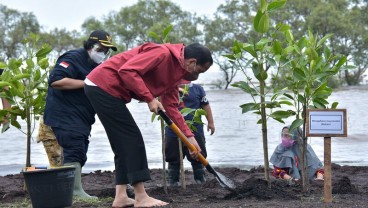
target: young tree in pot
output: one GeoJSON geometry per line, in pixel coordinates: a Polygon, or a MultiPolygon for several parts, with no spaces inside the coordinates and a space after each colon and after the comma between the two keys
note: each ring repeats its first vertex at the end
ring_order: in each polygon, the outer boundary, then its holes
{"type": "Polygon", "coordinates": [[[22,49],[24,52],[24,56],[19,58],[13,58],[8,60],[7,63],[1,62],[0,64],[0,68],[5,69],[1,76],[0,87],[1,90],[0,97],[5,98],[11,103],[11,109],[4,109],[0,110],[0,116],[9,119],[11,125],[17,128],[26,135],[27,140],[26,163],[26,167],[31,167],[31,142],[32,134],[35,129],[36,122],[42,115],[44,111],[47,89],[47,80],[49,69],[49,60],[46,56],[52,51],[51,47],[46,44],[41,45],[39,42],[39,36],[31,33],[29,39],[24,40],[22,49]],[[18,119],[24,120],[26,124],[26,130],[22,130],[22,127],[18,119]]]}

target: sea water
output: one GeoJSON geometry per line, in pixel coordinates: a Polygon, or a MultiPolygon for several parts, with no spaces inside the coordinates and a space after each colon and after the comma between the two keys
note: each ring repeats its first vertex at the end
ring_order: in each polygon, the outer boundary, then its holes
{"type": "MultiPolygon", "coordinates": [[[[204,126],[207,144],[208,160],[213,167],[237,167],[243,169],[249,169],[263,164],[263,148],[261,126],[256,124],[259,119],[258,115],[251,113],[242,114],[240,105],[252,101],[251,97],[238,89],[220,90],[213,90],[207,89],[207,94],[212,110],[216,128],[214,135],[210,135],[204,126]]],[[[347,109],[347,119],[348,137],[332,137],[331,154],[332,162],[342,165],[368,166],[367,154],[368,142],[368,115],[367,108],[368,104],[367,87],[355,87],[336,91],[329,97],[329,102],[339,102],[338,109],[347,109]]],[[[147,104],[134,101],[128,105],[142,133],[145,143],[149,168],[163,168],[162,157],[162,142],[160,121],[151,121],[152,114],[149,110],[147,104]]],[[[0,135],[0,175],[14,174],[19,173],[25,165],[26,159],[26,135],[12,126],[8,131],[0,135]]],[[[113,160],[114,156],[102,125],[96,115],[96,121],[92,129],[88,154],[88,160],[82,172],[92,172],[96,170],[114,170],[113,160]]],[[[280,142],[279,134],[282,127],[289,124],[293,119],[287,119],[285,125],[269,118],[268,123],[268,156],[270,157],[274,149],[280,142]]],[[[36,165],[48,165],[47,156],[42,144],[35,141],[38,130],[38,123],[36,123],[31,146],[31,164],[36,165]]],[[[307,141],[313,148],[319,158],[323,161],[324,152],[324,143],[322,137],[312,137],[307,141]]],[[[190,169],[190,164],[186,161],[185,168],[190,169]]]]}

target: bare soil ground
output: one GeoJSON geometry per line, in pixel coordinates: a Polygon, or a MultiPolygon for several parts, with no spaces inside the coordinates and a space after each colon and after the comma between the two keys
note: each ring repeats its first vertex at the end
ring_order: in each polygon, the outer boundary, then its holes
{"type": "MultiPolygon", "coordinates": [[[[227,190],[220,186],[212,174],[207,173],[207,182],[203,185],[197,185],[192,178],[192,173],[186,170],[186,189],[179,187],[169,187],[166,194],[163,187],[162,170],[156,169],[151,170],[152,180],[146,183],[147,192],[152,196],[171,203],[165,207],[176,208],[191,208],[195,207],[214,208],[273,207],[345,207],[368,207],[368,167],[352,166],[341,166],[333,164],[332,169],[332,191],[333,203],[324,203],[323,194],[324,185],[322,181],[310,181],[310,192],[304,192],[301,184],[288,185],[285,181],[275,179],[271,176],[272,186],[270,190],[267,186],[267,182],[264,179],[263,167],[255,168],[249,171],[232,168],[214,168],[219,172],[235,181],[237,186],[236,193],[227,190]]],[[[111,207],[115,192],[114,177],[114,172],[108,172],[95,171],[94,173],[84,174],[82,180],[85,189],[89,194],[97,196],[103,200],[91,202],[83,201],[75,201],[72,207],[111,207]]],[[[9,207],[26,206],[30,207],[29,196],[27,192],[23,190],[24,184],[24,180],[21,174],[0,177],[0,207],[9,207]]]]}

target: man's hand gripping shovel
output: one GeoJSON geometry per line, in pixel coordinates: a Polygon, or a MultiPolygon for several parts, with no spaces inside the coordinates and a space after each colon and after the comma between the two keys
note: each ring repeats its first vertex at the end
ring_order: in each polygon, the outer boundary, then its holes
{"type": "MultiPolygon", "coordinates": [[[[204,156],[200,153],[199,152],[198,159],[204,166],[205,166],[208,171],[214,175],[222,187],[223,187],[232,192],[235,192],[236,187],[234,182],[220,173],[214,170],[204,156]]],[[[169,127],[173,130],[185,145],[192,151],[197,151],[196,147],[188,141],[188,139],[176,125],[172,121],[166,114],[164,111],[160,110],[159,109],[158,113],[165,121],[169,127]]]]}

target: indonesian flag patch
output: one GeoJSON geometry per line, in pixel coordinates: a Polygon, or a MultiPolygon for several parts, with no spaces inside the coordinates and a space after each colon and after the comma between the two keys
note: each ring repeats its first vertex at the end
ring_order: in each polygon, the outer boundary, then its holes
{"type": "Polygon", "coordinates": [[[69,65],[70,64],[64,61],[62,61],[59,65],[65,68],[68,68],[69,65]]]}

